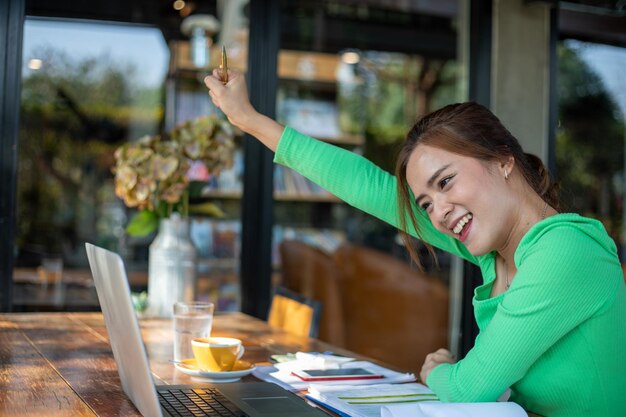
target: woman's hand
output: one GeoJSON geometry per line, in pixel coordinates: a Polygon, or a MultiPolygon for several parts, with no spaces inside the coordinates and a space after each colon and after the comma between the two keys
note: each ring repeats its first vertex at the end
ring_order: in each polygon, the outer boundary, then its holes
{"type": "Polygon", "coordinates": [[[423,383],[426,384],[426,380],[432,370],[437,366],[444,363],[448,363],[452,364],[456,362],[452,354],[447,350],[442,348],[434,352],[427,355],[424,363],[421,369],[420,374],[420,378],[423,383]]]}
{"type": "Polygon", "coordinates": [[[228,70],[228,83],[224,85],[220,76],[220,70],[216,68],[211,75],[205,77],[204,82],[206,86],[209,90],[209,94],[214,104],[223,111],[231,123],[246,132],[250,133],[252,121],[258,114],[249,101],[248,93],[245,78],[240,72],[233,70],[228,70]]]}
{"type": "Polygon", "coordinates": [[[244,75],[239,72],[232,70],[228,70],[228,82],[224,85],[221,78],[219,69],[214,69],[213,74],[208,76],[204,80],[205,84],[209,90],[209,94],[214,104],[221,109],[231,123],[239,128],[243,131],[257,138],[272,151],[276,151],[280,139],[285,128],[273,120],[257,112],[250,102],[244,75]]]}

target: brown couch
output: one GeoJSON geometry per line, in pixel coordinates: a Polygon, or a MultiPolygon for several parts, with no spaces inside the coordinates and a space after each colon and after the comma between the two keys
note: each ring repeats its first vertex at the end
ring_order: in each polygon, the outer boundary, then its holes
{"type": "Polygon", "coordinates": [[[279,246],[282,262],[282,283],[285,287],[306,297],[321,302],[322,306],[318,338],[322,340],[338,346],[345,346],[345,333],[338,273],[334,260],[326,253],[321,250],[297,240],[285,240],[279,246]]]}

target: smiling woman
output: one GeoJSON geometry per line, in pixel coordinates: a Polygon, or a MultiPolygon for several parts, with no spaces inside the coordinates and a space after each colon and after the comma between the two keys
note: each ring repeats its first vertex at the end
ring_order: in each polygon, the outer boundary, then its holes
{"type": "Polygon", "coordinates": [[[451,105],[423,117],[409,133],[399,157],[395,178],[361,156],[303,135],[256,112],[249,103],[245,83],[241,74],[233,73],[228,84],[222,85],[218,74],[204,79],[214,102],[241,129],[254,135],[276,153],[274,161],[293,168],[347,202],[399,228],[403,232],[479,265],[485,281],[475,291],[473,303],[480,333],[466,357],[456,362],[447,350],[441,349],[427,356],[420,376],[443,401],[495,401],[510,388],[510,398],[531,412],[551,417],[626,415],[626,400],[621,392],[626,383],[626,290],[615,245],[600,222],[574,214],[559,214],[558,191],[538,158],[524,153],[518,142],[489,110],[475,103],[451,105]]]}
{"type": "MultiPolygon", "coordinates": [[[[459,239],[473,255],[482,255],[497,249],[501,260],[509,259],[509,265],[513,265],[513,256],[518,243],[531,226],[548,215],[556,214],[559,208],[558,185],[552,180],[540,159],[533,155],[524,153],[519,143],[489,110],[475,103],[465,103],[447,106],[422,118],[410,131],[397,160],[396,176],[398,180],[399,202],[400,210],[407,213],[413,228],[420,233],[415,214],[419,206],[428,214],[434,226],[441,232],[459,239]],[[488,233],[482,233],[470,239],[470,231],[475,223],[480,230],[487,227],[488,233]],[[418,197],[413,202],[411,191],[418,197]],[[492,222],[493,217],[501,220],[496,223],[492,222]]],[[[412,240],[405,231],[404,240],[414,261],[419,264],[419,259],[412,240]]],[[[400,230],[407,230],[406,224],[401,223],[400,230]]]]}

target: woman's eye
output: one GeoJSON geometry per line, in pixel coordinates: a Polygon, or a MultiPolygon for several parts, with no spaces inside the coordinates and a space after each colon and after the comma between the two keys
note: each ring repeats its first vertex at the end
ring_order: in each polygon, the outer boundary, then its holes
{"type": "Polygon", "coordinates": [[[450,182],[453,177],[454,176],[449,176],[444,178],[439,182],[439,186],[441,190],[442,189],[450,182]]]}
{"type": "Polygon", "coordinates": [[[430,206],[431,203],[427,202],[429,203],[423,203],[421,206],[424,211],[427,211],[430,206]]]}

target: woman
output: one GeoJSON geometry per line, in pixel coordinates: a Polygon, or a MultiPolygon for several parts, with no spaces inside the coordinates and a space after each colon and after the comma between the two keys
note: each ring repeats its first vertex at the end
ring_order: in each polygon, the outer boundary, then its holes
{"type": "MultiPolygon", "coordinates": [[[[434,246],[453,253],[479,266],[485,282],[476,289],[473,302],[480,332],[473,347],[465,358],[455,363],[449,352],[443,348],[427,356],[419,377],[444,401],[466,402],[494,401],[511,387],[511,399],[530,411],[546,416],[626,416],[626,311],[626,289],[615,245],[599,222],[573,214],[559,214],[556,188],[538,158],[524,154],[518,142],[486,108],[474,103],[451,105],[425,116],[411,129],[398,159],[395,178],[360,156],[300,134],[256,112],[249,102],[245,82],[241,74],[233,72],[224,86],[216,72],[204,80],[213,101],[236,126],[254,136],[276,153],[275,162],[291,167],[351,204],[434,246]]],[[[413,248],[408,246],[413,258],[419,263],[413,248]]]]}

